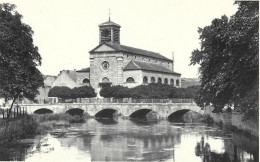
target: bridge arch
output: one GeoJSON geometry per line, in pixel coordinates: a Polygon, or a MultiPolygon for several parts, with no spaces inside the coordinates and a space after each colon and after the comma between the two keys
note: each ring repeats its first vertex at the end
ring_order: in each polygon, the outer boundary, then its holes
{"type": "Polygon", "coordinates": [[[53,111],[47,108],[40,108],[36,110],[32,113],[37,114],[44,114],[53,113],[53,111]]]}
{"type": "Polygon", "coordinates": [[[83,115],[84,112],[85,111],[80,108],[72,108],[68,110],[64,113],[68,113],[70,115],[79,115],[79,116],[83,115]]]}
{"type": "Polygon", "coordinates": [[[139,109],[132,112],[129,116],[130,118],[135,119],[157,119],[159,118],[159,114],[155,111],[151,109],[147,108],[142,108],[144,109],[139,109]]]}
{"type": "Polygon", "coordinates": [[[112,119],[117,118],[118,112],[116,109],[108,108],[107,109],[103,109],[97,112],[95,115],[96,118],[108,118],[112,119]]]}
{"type": "Polygon", "coordinates": [[[183,119],[184,115],[188,112],[194,112],[198,114],[201,114],[201,112],[196,110],[190,109],[180,109],[175,111],[174,111],[170,113],[169,112],[168,119],[168,120],[173,121],[183,121],[183,119]]]}

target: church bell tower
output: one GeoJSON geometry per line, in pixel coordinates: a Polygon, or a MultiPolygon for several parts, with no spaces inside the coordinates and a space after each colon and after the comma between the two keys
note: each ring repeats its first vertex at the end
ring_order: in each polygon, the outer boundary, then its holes
{"type": "Polygon", "coordinates": [[[110,15],[109,17],[109,21],[106,22],[99,25],[99,43],[108,42],[116,43],[120,43],[120,28],[121,26],[111,21],[110,20],[110,15]]]}

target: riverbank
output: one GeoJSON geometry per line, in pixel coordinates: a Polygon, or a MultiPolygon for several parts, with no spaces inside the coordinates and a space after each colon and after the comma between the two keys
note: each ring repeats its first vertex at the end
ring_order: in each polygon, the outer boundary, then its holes
{"type": "Polygon", "coordinates": [[[259,137],[259,124],[257,119],[244,119],[244,115],[240,113],[236,112],[230,112],[216,113],[212,113],[213,107],[206,107],[204,113],[205,122],[211,122],[215,123],[220,126],[224,126],[228,127],[234,131],[241,131],[247,134],[253,135],[254,136],[259,137]]]}

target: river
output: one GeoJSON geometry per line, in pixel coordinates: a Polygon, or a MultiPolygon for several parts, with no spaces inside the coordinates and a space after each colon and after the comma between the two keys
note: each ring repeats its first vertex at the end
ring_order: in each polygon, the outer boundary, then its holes
{"type": "MultiPolygon", "coordinates": [[[[23,156],[15,159],[35,162],[42,161],[129,161],[160,161],[183,162],[196,162],[219,161],[223,162],[227,161],[258,161],[258,143],[257,139],[240,133],[232,133],[231,131],[214,126],[210,126],[200,123],[173,123],[166,120],[151,123],[142,121],[136,121],[124,119],[118,119],[118,121],[89,119],[85,123],[77,124],[72,124],[68,127],[60,126],[50,132],[46,135],[36,136],[29,148],[28,148],[19,156],[23,156]]],[[[27,141],[23,139],[21,142],[27,141]]]]}

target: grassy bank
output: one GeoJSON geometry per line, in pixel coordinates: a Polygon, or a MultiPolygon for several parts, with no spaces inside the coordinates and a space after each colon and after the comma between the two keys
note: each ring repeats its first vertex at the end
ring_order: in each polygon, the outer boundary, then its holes
{"type": "Polygon", "coordinates": [[[0,122],[0,144],[9,143],[15,141],[19,139],[32,138],[36,135],[39,134],[43,134],[57,126],[61,125],[66,127],[67,126],[72,123],[83,123],[89,117],[85,115],[84,114],[80,116],[74,115],[74,116],[67,114],[47,114],[39,115],[33,114],[35,115],[27,115],[23,117],[19,118],[11,119],[1,119],[0,122]]]}
{"type": "Polygon", "coordinates": [[[37,134],[40,133],[38,127],[39,129],[39,124],[36,122],[32,116],[27,115],[21,118],[9,119],[1,120],[0,123],[0,144],[13,141],[18,139],[29,138],[33,137],[37,134]]]}

